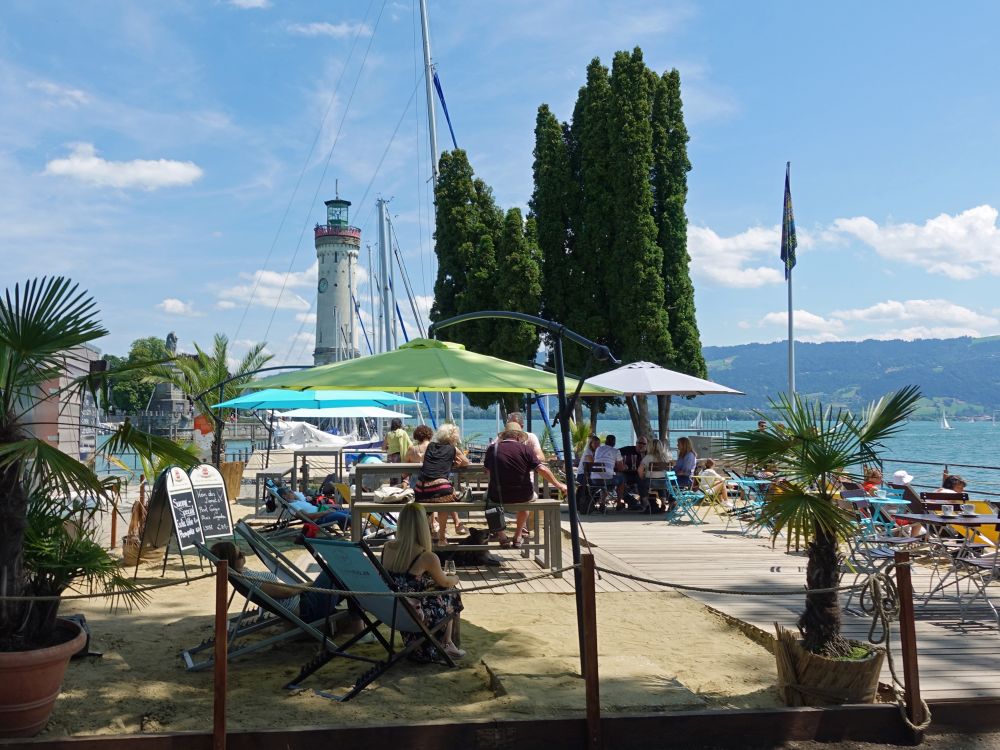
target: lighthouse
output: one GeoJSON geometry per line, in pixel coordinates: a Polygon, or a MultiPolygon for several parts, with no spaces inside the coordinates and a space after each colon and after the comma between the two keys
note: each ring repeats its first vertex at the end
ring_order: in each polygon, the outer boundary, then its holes
{"type": "Polygon", "coordinates": [[[356,267],[359,255],[361,229],[349,225],[349,202],[338,197],[324,202],[327,209],[326,223],[315,226],[315,246],[318,262],[318,276],[316,312],[316,346],[314,352],[314,365],[321,365],[352,358],[358,356],[354,320],[354,301],[356,297],[356,267]]]}

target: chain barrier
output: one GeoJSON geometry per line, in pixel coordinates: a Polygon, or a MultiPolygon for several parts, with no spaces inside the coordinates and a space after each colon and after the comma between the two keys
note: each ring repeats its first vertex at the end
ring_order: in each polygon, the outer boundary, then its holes
{"type": "Polygon", "coordinates": [[[439,596],[443,593],[457,593],[462,594],[495,589],[545,578],[554,577],[567,571],[576,569],[579,565],[571,565],[535,575],[517,579],[472,587],[442,589],[414,592],[405,592],[384,590],[378,591],[368,591],[348,590],[318,587],[301,584],[291,584],[278,581],[264,581],[259,578],[252,577],[230,570],[230,576],[254,588],[258,588],[263,583],[276,584],[300,594],[307,592],[329,595],[333,594],[341,596],[380,596],[392,598],[418,598],[439,596]]]}
{"type": "Polygon", "coordinates": [[[170,587],[178,585],[186,585],[196,581],[215,577],[215,573],[208,573],[182,580],[171,581],[127,590],[86,594],[68,594],[48,596],[26,596],[0,595],[0,601],[55,601],[78,600],[126,596],[170,587]]]}
{"type": "Polygon", "coordinates": [[[860,591],[866,583],[857,583],[847,586],[819,589],[808,589],[804,587],[800,589],[781,589],[754,591],[731,589],[722,589],[689,585],[664,581],[597,566],[595,566],[595,570],[611,575],[635,581],[677,590],[735,596],[801,596],[805,594],[815,594],[834,593],[850,591],[860,591]]]}

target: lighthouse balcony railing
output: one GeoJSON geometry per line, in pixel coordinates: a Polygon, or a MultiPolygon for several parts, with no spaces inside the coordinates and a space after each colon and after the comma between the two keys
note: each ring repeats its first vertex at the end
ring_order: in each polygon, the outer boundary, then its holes
{"type": "Polygon", "coordinates": [[[346,236],[355,238],[360,240],[361,234],[361,229],[357,227],[342,225],[317,224],[315,228],[315,237],[332,236],[346,236]]]}

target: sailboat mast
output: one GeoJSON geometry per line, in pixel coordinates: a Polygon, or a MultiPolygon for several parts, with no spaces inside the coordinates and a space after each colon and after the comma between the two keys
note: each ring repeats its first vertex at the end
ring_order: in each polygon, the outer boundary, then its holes
{"type": "Polygon", "coordinates": [[[420,8],[425,76],[426,98],[431,159],[432,181],[433,186],[436,187],[438,181],[439,173],[436,121],[433,87],[433,68],[430,49],[428,14],[425,0],[420,0],[420,8]]]}
{"type": "Polygon", "coordinates": [[[380,276],[379,281],[384,344],[383,351],[387,352],[394,349],[394,343],[392,338],[393,320],[393,314],[391,309],[390,278],[390,273],[388,253],[388,240],[386,228],[386,215],[387,211],[384,199],[377,199],[378,227],[379,265],[380,276]]]}

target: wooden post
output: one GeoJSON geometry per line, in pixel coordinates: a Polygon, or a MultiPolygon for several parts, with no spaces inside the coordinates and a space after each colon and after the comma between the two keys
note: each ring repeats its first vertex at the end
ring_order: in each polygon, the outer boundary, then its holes
{"type": "Polygon", "coordinates": [[[213,739],[213,750],[226,750],[226,712],[228,637],[227,626],[228,562],[222,559],[217,565],[216,587],[214,674],[213,739]]]}
{"type": "Polygon", "coordinates": [[[584,651],[583,656],[586,702],[587,748],[591,750],[600,750],[602,745],[598,660],[598,644],[596,610],[595,569],[595,562],[592,554],[581,555],[582,570],[583,638],[584,651]]]}
{"type": "MultiPolygon", "coordinates": [[[[894,556],[899,606],[900,641],[904,674],[904,692],[908,720],[917,726],[926,719],[920,692],[915,630],[914,612],[909,553],[905,551],[896,551],[894,556]]],[[[914,739],[918,739],[923,735],[921,730],[914,739]]]]}
{"type": "Polygon", "coordinates": [[[110,549],[115,549],[117,546],[117,528],[119,495],[116,493],[112,501],[111,518],[111,538],[110,549]]]}

